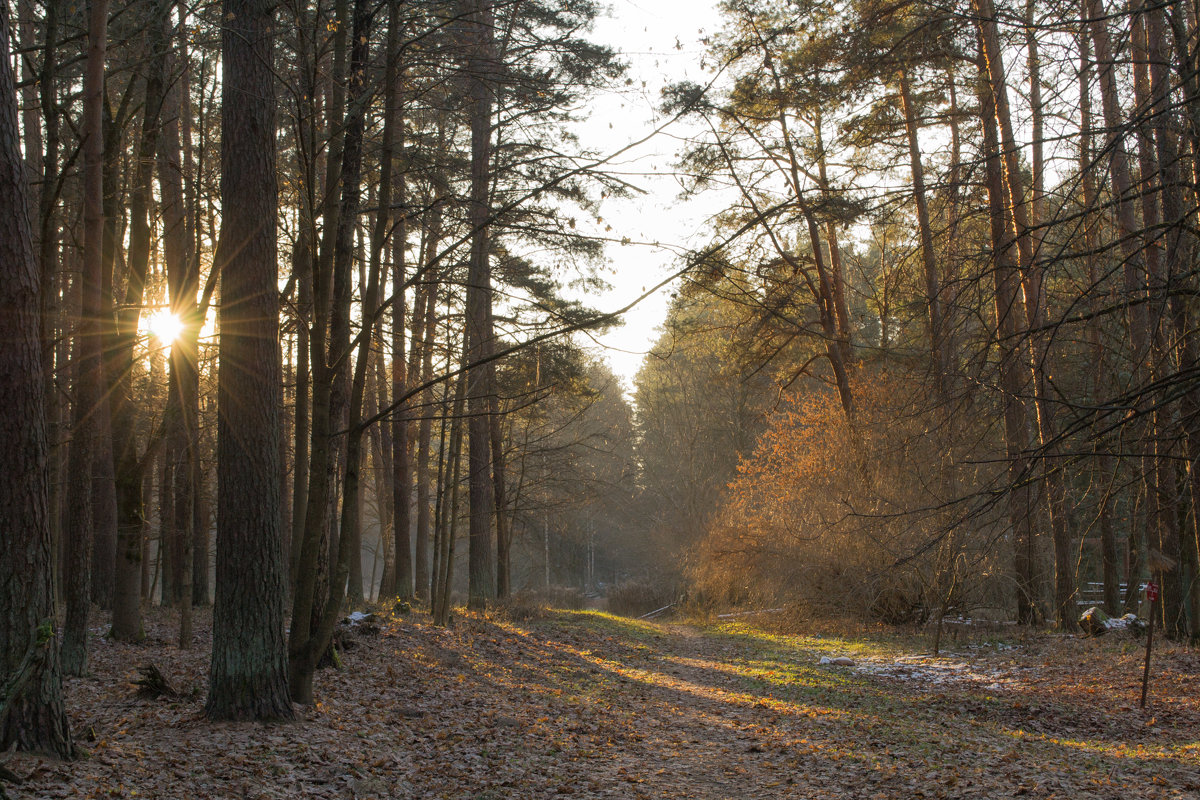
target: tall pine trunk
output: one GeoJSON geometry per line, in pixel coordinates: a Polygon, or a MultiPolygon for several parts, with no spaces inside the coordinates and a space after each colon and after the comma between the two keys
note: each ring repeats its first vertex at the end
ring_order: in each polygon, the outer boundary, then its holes
{"type": "Polygon", "coordinates": [[[972,0],[992,99],[1009,218],[1013,226],[1022,279],[1029,344],[1029,367],[1031,371],[1037,434],[1041,453],[1041,483],[1049,517],[1054,547],[1055,579],[1054,602],[1056,621],[1061,630],[1074,630],[1077,626],[1074,599],[1076,589],[1070,550],[1072,537],[1058,452],[1054,403],[1049,395],[1051,367],[1046,328],[1047,313],[1042,262],[1034,241],[1035,225],[1025,195],[1009,104],[1002,50],[1000,45],[995,10],[992,0],[972,0]]]}
{"type": "Polygon", "coordinates": [[[84,241],[81,277],[81,313],[75,335],[72,435],[68,468],[71,474],[90,478],[68,482],[68,502],[66,614],[62,665],[68,674],[81,675],[87,672],[87,649],[88,617],[93,594],[92,567],[95,540],[115,538],[116,510],[111,474],[103,475],[96,462],[109,455],[111,434],[108,405],[105,401],[101,331],[103,314],[103,256],[104,66],[107,37],[107,2],[96,0],[89,10],[88,41],[83,104],[84,216],[84,241]],[[100,514],[94,513],[101,504],[105,505],[100,514]]]}
{"type": "Polygon", "coordinates": [[[494,20],[491,0],[471,0],[464,6],[467,89],[470,107],[471,147],[470,196],[468,211],[471,241],[466,290],[467,377],[469,522],[468,557],[468,605],[474,609],[483,609],[496,594],[492,563],[492,529],[494,505],[494,489],[491,478],[489,414],[487,371],[480,366],[491,351],[487,320],[491,299],[489,251],[492,111],[494,90],[490,82],[495,79],[494,20]]]}
{"type": "Polygon", "coordinates": [[[111,345],[114,374],[109,376],[113,386],[111,397],[118,513],[118,532],[114,582],[112,636],[119,641],[140,641],[144,636],[140,613],[140,581],[142,540],[145,535],[145,513],[142,488],[145,465],[137,446],[138,415],[133,394],[133,377],[138,329],[149,275],[151,242],[151,184],[157,153],[160,117],[164,97],[167,50],[165,35],[170,5],[164,0],[155,0],[147,30],[149,57],[146,66],[142,126],[130,195],[131,230],[124,302],[116,313],[116,335],[111,345]]]}
{"type": "Polygon", "coordinates": [[[49,522],[48,451],[44,417],[44,384],[40,316],[40,278],[29,229],[27,184],[18,131],[16,88],[11,63],[8,7],[0,5],[0,342],[0,451],[7,461],[0,473],[0,662],[4,683],[15,683],[14,690],[0,702],[0,747],[44,751],[69,759],[74,753],[63,701],[56,639],[53,629],[52,571],[49,522]]]}
{"type": "Polygon", "coordinates": [[[277,202],[275,143],[274,4],[268,0],[225,0],[222,11],[222,53],[223,57],[221,177],[222,225],[217,261],[223,273],[219,320],[217,568],[209,694],[204,711],[210,719],[289,719],[294,716],[287,689],[287,654],[283,633],[284,578],[280,506],[279,409],[281,403],[276,236],[277,202]]]}
{"type": "Polygon", "coordinates": [[[1022,367],[1023,355],[1017,343],[1026,316],[1020,294],[1020,280],[1012,257],[1014,244],[1008,223],[994,99],[986,74],[981,77],[980,88],[993,269],[996,338],[1001,343],[999,368],[1003,397],[1006,453],[1008,462],[1009,487],[1008,500],[1009,520],[1013,533],[1013,570],[1016,587],[1016,616],[1019,624],[1030,625],[1040,621],[1041,613],[1039,608],[1040,584],[1036,567],[1036,541],[1034,535],[1034,494],[1031,483],[1033,474],[1029,459],[1029,426],[1024,398],[1028,392],[1028,372],[1022,367]]]}
{"type": "MultiPolygon", "coordinates": [[[[1112,378],[1109,357],[1103,344],[1099,311],[1105,299],[1100,293],[1100,275],[1097,260],[1099,214],[1093,159],[1092,130],[1090,38],[1086,30],[1080,30],[1079,41],[1081,65],[1079,75],[1080,101],[1080,172],[1083,197],[1083,227],[1089,290],[1092,295],[1090,303],[1094,318],[1088,322],[1088,339],[1093,358],[1094,377],[1093,388],[1094,402],[1100,404],[1102,393],[1110,390],[1112,378]]],[[[1100,531],[1103,591],[1105,611],[1114,617],[1121,613],[1120,579],[1116,538],[1113,523],[1113,480],[1115,464],[1104,443],[1097,445],[1097,474],[1109,482],[1099,500],[1098,519],[1100,531]]],[[[1086,15],[1087,0],[1083,0],[1082,12],[1086,15]]]]}
{"type": "MultiPolygon", "coordinates": [[[[333,245],[328,345],[321,380],[327,387],[327,402],[319,408],[314,380],[314,434],[320,417],[325,428],[323,446],[326,468],[317,462],[318,444],[314,437],[312,478],[322,473],[331,477],[334,469],[333,427],[348,418],[352,434],[347,436],[342,491],[342,523],[327,597],[322,605],[314,602],[312,591],[316,584],[316,564],[308,555],[315,553],[328,511],[333,508],[332,481],[319,491],[310,485],[310,501],[288,648],[289,662],[289,687],[293,701],[312,705],[312,680],[318,662],[329,647],[334,626],[344,599],[351,558],[360,558],[352,532],[357,524],[358,459],[361,453],[362,433],[354,419],[361,411],[362,382],[365,377],[366,362],[357,364],[353,383],[348,379],[351,354],[350,334],[354,241],[360,203],[363,135],[368,94],[365,83],[369,47],[368,32],[370,17],[367,0],[355,0],[349,69],[350,87],[340,173],[341,199],[333,245]]],[[[368,306],[363,314],[365,329],[362,333],[365,348],[371,341],[369,325],[377,309],[368,306]]]]}

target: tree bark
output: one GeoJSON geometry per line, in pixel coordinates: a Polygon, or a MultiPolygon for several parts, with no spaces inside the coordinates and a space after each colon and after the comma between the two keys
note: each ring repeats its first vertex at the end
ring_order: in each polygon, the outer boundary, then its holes
{"type": "MultiPolygon", "coordinates": [[[[328,384],[328,400],[322,409],[317,403],[318,382],[314,380],[314,434],[318,430],[317,420],[323,417],[324,437],[321,448],[314,435],[312,476],[333,472],[332,426],[350,414],[351,432],[358,428],[353,416],[361,411],[360,373],[365,376],[365,363],[356,366],[355,381],[347,387],[350,358],[350,308],[352,300],[352,269],[354,234],[358,218],[363,135],[367,99],[365,79],[369,49],[368,32],[370,17],[367,0],[355,0],[349,74],[350,84],[340,173],[341,195],[337,229],[334,235],[328,345],[321,383],[328,384]],[[323,449],[329,468],[317,461],[318,450],[323,449]],[[353,408],[356,394],[359,408],[353,408]]],[[[357,524],[358,459],[361,447],[361,431],[347,437],[346,468],[343,479],[342,520],[336,558],[329,584],[329,596],[320,607],[314,601],[317,563],[308,557],[317,547],[331,502],[332,481],[318,493],[317,483],[312,483],[289,644],[289,688],[293,701],[312,705],[312,679],[319,660],[330,645],[333,629],[344,599],[351,558],[362,558],[354,549],[351,532],[357,524]]],[[[376,309],[364,309],[364,321],[371,320],[376,309]]],[[[362,334],[368,344],[371,338],[369,329],[362,334]]]]}
{"type": "Polygon", "coordinates": [[[105,401],[101,334],[103,314],[103,163],[104,159],[103,120],[104,65],[107,35],[107,2],[99,0],[90,6],[82,123],[84,170],[84,241],[81,277],[81,312],[76,334],[72,428],[74,432],[69,453],[69,472],[91,478],[68,482],[67,581],[67,600],[62,665],[68,674],[81,675],[87,672],[87,649],[88,617],[93,594],[92,568],[96,541],[115,538],[115,497],[111,481],[105,479],[96,462],[110,453],[109,407],[105,401]],[[102,503],[106,507],[95,513],[102,503]]]}
{"type": "Polygon", "coordinates": [[[278,414],[281,401],[276,244],[277,197],[275,151],[274,3],[269,0],[225,0],[222,11],[222,134],[221,194],[223,213],[218,260],[222,267],[218,399],[218,505],[216,595],[213,616],[213,649],[206,714],[211,719],[289,719],[294,716],[287,689],[287,666],[283,627],[284,588],[279,488],[278,414]]]}
{"type": "Polygon", "coordinates": [[[490,263],[489,259],[490,203],[491,120],[494,90],[490,82],[494,79],[494,18],[491,0],[470,0],[464,5],[467,89],[470,106],[471,148],[470,194],[468,221],[471,233],[471,242],[466,291],[467,376],[469,522],[468,559],[468,606],[481,611],[496,595],[492,560],[492,533],[494,494],[490,471],[490,443],[486,370],[471,366],[482,363],[489,351],[487,310],[490,305],[490,263]]]}
{"type": "Polygon", "coordinates": [[[1014,581],[1016,585],[1016,616],[1019,624],[1032,625],[1040,621],[1039,599],[1040,589],[1035,568],[1036,558],[1033,518],[1035,504],[1031,486],[1032,472],[1028,457],[1029,427],[1024,399],[1028,390],[1028,373],[1021,367],[1022,355],[1017,343],[1025,315],[1019,290],[1020,282],[1012,257],[1013,242],[1008,223],[994,101],[990,83],[983,75],[980,84],[991,241],[992,248],[996,336],[1001,345],[999,366],[1003,396],[1006,450],[1009,480],[1008,507],[1014,542],[1014,581]]]}
{"type": "Polygon", "coordinates": [[[0,342],[0,448],[5,468],[0,471],[0,664],[5,682],[27,669],[23,688],[0,700],[0,749],[14,746],[70,758],[75,754],[64,709],[56,639],[53,632],[52,571],[49,522],[48,451],[45,429],[39,269],[34,254],[28,216],[28,190],[19,136],[16,89],[11,64],[8,4],[0,4],[0,342]]]}
{"type": "Polygon", "coordinates": [[[1055,408],[1049,395],[1050,353],[1045,340],[1047,315],[1042,266],[1033,239],[1036,224],[1031,218],[1025,195],[1008,100],[1004,63],[997,30],[996,13],[992,0],[972,0],[991,93],[1005,189],[1020,261],[1030,352],[1029,356],[1038,439],[1041,450],[1041,481],[1054,544],[1056,621],[1060,629],[1069,631],[1077,628],[1074,599],[1076,589],[1070,550],[1072,535],[1069,523],[1062,476],[1057,457],[1055,408]]]}
{"type": "Polygon", "coordinates": [[[165,33],[169,20],[170,6],[166,0],[154,0],[147,30],[149,57],[146,66],[142,126],[130,195],[131,222],[128,271],[124,301],[116,314],[116,336],[110,344],[114,374],[108,376],[114,385],[111,395],[118,512],[117,549],[114,582],[112,635],[117,641],[136,642],[144,638],[140,610],[140,582],[142,539],[145,535],[145,512],[142,489],[144,467],[137,448],[137,410],[132,392],[136,342],[150,263],[151,236],[150,221],[151,183],[156,159],[168,51],[165,33]]]}
{"type": "MultiPolygon", "coordinates": [[[[1089,37],[1086,30],[1080,30],[1079,41],[1081,65],[1079,75],[1080,99],[1080,172],[1083,197],[1083,225],[1089,288],[1092,295],[1090,304],[1094,315],[1088,326],[1088,339],[1094,362],[1094,403],[1101,403],[1101,395],[1111,387],[1112,376],[1107,353],[1102,342],[1099,310],[1103,300],[1099,292],[1100,278],[1096,255],[1098,251],[1097,218],[1098,201],[1093,164],[1091,86],[1091,62],[1089,37]]],[[[1105,488],[1099,502],[1098,515],[1101,543],[1102,576],[1105,612],[1117,617],[1121,612],[1120,581],[1115,533],[1113,525],[1113,494],[1111,488],[1105,488]]],[[[1105,446],[1100,443],[1096,457],[1098,477],[1109,480],[1114,475],[1115,465],[1105,446]]],[[[1081,11],[1086,18],[1088,0],[1083,0],[1081,11]]]]}

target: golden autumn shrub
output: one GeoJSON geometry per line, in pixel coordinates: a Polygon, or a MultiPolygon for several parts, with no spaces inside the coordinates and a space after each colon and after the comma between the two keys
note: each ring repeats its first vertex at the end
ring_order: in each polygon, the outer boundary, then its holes
{"type": "Polygon", "coordinates": [[[970,495],[981,479],[974,459],[964,457],[964,441],[970,441],[970,425],[953,421],[942,409],[923,409],[921,388],[885,374],[864,375],[855,386],[855,417],[849,422],[834,392],[811,393],[789,399],[774,417],[753,453],[742,461],[691,570],[694,591],[715,603],[803,605],[820,614],[854,614],[896,623],[921,622],[943,607],[961,608],[1003,588],[989,583],[1000,527],[986,514],[965,514],[962,498],[970,495]]]}

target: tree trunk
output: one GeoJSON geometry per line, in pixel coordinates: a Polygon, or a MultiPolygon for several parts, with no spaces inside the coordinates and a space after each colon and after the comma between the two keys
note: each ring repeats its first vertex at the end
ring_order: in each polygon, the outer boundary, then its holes
{"type": "MultiPolygon", "coordinates": [[[[852,345],[853,327],[851,323],[846,298],[845,279],[835,221],[828,221],[825,230],[832,283],[833,305],[836,316],[842,362],[849,364],[852,359],[852,345]]],[[[818,110],[814,126],[814,133],[816,138],[818,175],[821,191],[828,195],[830,191],[830,185],[827,173],[827,160],[823,137],[823,115],[818,110]]]]}
{"type": "MultiPolygon", "coordinates": [[[[1096,255],[1098,248],[1097,214],[1098,204],[1093,164],[1091,92],[1091,63],[1089,38],[1086,30],[1081,30],[1079,38],[1081,66],[1079,76],[1080,98],[1080,172],[1083,197],[1083,226],[1089,289],[1092,295],[1090,304],[1094,315],[1088,326],[1088,337],[1094,363],[1093,403],[1099,404],[1103,393],[1113,385],[1108,356],[1102,342],[1099,310],[1104,299],[1099,292],[1100,278],[1096,255]]],[[[1102,574],[1105,612],[1113,616],[1121,615],[1120,576],[1117,560],[1117,546],[1113,524],[1112,478],[1115,473],[1115,465],[1104,444],[1100,443],[1097,449],[1097,469],[1099,478],[1110,482],[1100,498],[1098,513],[1101,543],[1102,574]]],[[[1086,17],[1088,0],[1083,0],[1081,11],[1086,17]]]]}
{"type": "MultiPolygon", "coordinates": [[[[432,515],[430,481],[430,462],[434,399],[432,387],[428,387],[419,395],[420,420],[417,427],[417,447],[415,471],[417,513],[414,547],[414,593],[417,599],[431,598],[430,545],[432,530],[432,515]]],[[[424,303],[419,314],[416,308],[422,304],[415,303],[412,326],[413,340],[410,344],[409,370],[413,373],[419,364],[421,384],[426,384],[431,380],[433,371],[433,345],[436,332],[436,307],[437,289],[429,270],[423,272],[428,283],[423,293],[424,303]],[[419,342],[421,349],[415,349],[419,342]]],[[[435,209],[434,220],[440,228],[440,215],[435,209]]],[[[436,242],[434,231],[430,231],[429,238],[436,242]]]]}
{"type": "Polygon", "coordinates": [[[268,0],[224,0],[222,48],[223,52],[221,202],[224,210],[217,262],[222,265],[218,400],[218,506],[216,593],[213,616],[213,647],[206,715],[211,719],[289,719],[294,716],[287,690],[287,666],[283,627],[284,588],[279,505],[279,409],[281,401],[276,246],[277,189],[275,171],[274,29],[273,4],[268,0]]]}
{"type": "MultiPolygon", "coordinates": [[[[369,429],[372,458],[375,464],[375,476],[374,489],[380,516],[380,531],[378,547],[376,551],[376,561],[382,563],[383,573],[378,583],[377,600],[386,597],[385,588],[395,589],[395,577],[390,573],[394,568],[395,557],[391,551],[392,538],[386,535],[394,524],[394,510],[391,500],[395,482],[391,459],[392,443],[389,425],[382,422],[369,429]]],[[[387,404],[387,377],[383,356],[373,357],[374,382],[374,396],[368,390],[366,415],[374,418],[387,404]]],[[[375,591],[376,583],[374,577],[376,571],[373,566],[370,590],[375,591]]]]}
{"type": "Polygon", "coordinates": [[[93,595],[92,566],[95,562],[95,542],[115,538],[115,498],[112,485],[96,464],[110,452],[109,408],[105,400],[101,334],[103,313],[103,160],[103,94],[107,25],[107,2],[97,1],[90,7],[82,130],[84,166],[84,242],[81,281],[81,317],[76,332],[72,439],[69,456],[69,471],[74,475],[88,476],[92,480],[76,480],[68,482],[67,602],[62,663],[67,674],[80,675],[87,673],[87,649],[88,617],[93,595]]]}
{"type": "Polygon", "coordinates": [[[312,321],[309,338],[311,366],[310,439],[307,498],[299,556],[295,572],[292,616],[288,642],[289,666],[289,689],[294,700],[311,703],[311,673],[322,654],[313,654],[313,669],[308,669],[309,652],[328,597],[328,555],[331,531],[330,515],[337,509],[333,496],[337,462],[334,435],[344,407],[344,383],[340,378],[348,363],[340,358],[349,346],[350,244],[345,242],[341,275],[335,275],[336,247],[341,228],[339,221],[346,192],[337,195],[342,182],[348,124],[342,117],[345,105],[346,46],[349,11],[348,0],[338,0],[335,7],[333,70],[327,115],[330,131],[323,197],[324,230],[313,269],[312,321]]]}
{"type": "MultiPolygon", "coordinates": [[[[463,418],[468,377],[464,373],[456,382],[450,428],[449,458],[445,466],[446,479],[441,484],[443,499],[439,500],[441,511],[439,522],[438,551],[432,595],[432,613],[434,625],[444,626],[448,624],[453,583],[455,550],[459,505],[463,418]],[[448,501],[444,498],[445,492],[449,493],[448,501]]],[[[446,420],[443,416],[443,434],[446,420]]],[[[462,364],[467,364],[464,357],[462,364]]]]}
{"type": "Polygon", "coordinates": [[[136,341],[150,263],[151,236],[150,221],[151,184],[157,152],[160,117],[164,96],[166,62],[168,50],[164,35],[169,21],[170,5],[164,0],[155,0],[147,30],[147,40],[150,56],[146,66],[142,127],[130,196],[131,223],[128,271],[124,301],[116,316],[116,336],[110,345],[114,369],[109,378],[114,386],[111,395],[116,477],[118,528],[111,636],[118,641],[135,642],[144,638],[140,610],[141,543],[145,533],[145,513],[142,494],[143,464],[137,450],[137,410],[133,394],[133,377],[136,341]]]}
{"type": "Polygon", "coordinates": [[[197,302],[199,275],[191,252],[185,200],[180,117],[186,113],[187,76],[188,70],[186,49],[180,48],[174,52],[179,63],[179,79],[173,83],[165,98],[163,130],[159,149],[158,180],[162,201],[164,258],[166,263],[171,312],[179,319],[182,328],[170,351],[167,407],[165,417],[170,483],[163,486],[163,493],[172,497],[169,520],[164,518],[163,525],[171,534],[164,539],[170,542],[179,562],[178,585],[171,588],[181,607],[179,647],[190,648],[192,621],[192,554],[197,524],[199,409],[198,339],[203,322],[197,302]]]}
{"type": "Polygon", "coordinates": [[[1055,410],[1049,394],[1050,352],[1046,342],[1046,304],[1042,266],[1032,237],[1037,223],[1031,219],[1025,196],[1008,101],[1004,64],[998,36],[995,10],[992,0],[972,0],[993,103],[1004,183],[1020,259],[1027,329],[1031,331],[1029,361],[1032,378],[1038,438],[1042,453],[1041,479],[1054,544],[1056,621],[1060,629],[1069,631],[1077,628],[1074,599],[1076,589],[1070,551],[1072,535],[1069,523],[1062,476],[1057,458],[1055,410]]]}
{"type": "Polygon", "coordinates": [[[49,521],[48,459],[44,415],[44,381],[41,343],[39,270],[34,255],[28,217],[27,185],[18,130],[16,89],[11,64],[8,7],[0,5],[0,342],[0,450],[7,462],[0,472],[0,656],[5,683],[25,672],[24,685],[0,701],[0,747],[42,751],[70,759],[74,753],[63,702],[57,645],[53,630],[52,575],[49,521]]]}
{"type": "Polygon", "coordinates": [[[470,108],[471,146],[470,200],[468,214],[471,242],[466,291],[467,375],[469,518],[468,562],[469,608],[482,610],[495,595],[494,573],[492,563],[492,531],[494,495],[490,472],[490,442],[486,370],[477,367],[489,353],[487,311],[490,305],[490,263],[489,259],[491,127],[493,92],[490,82],[496,70],[494,51],[494,20],[491,0],[469,0],[464,7],[463,16],[466,28],[466,70],[470,108]]]}
{"type": "Polygon", "coordinates": [[[919,142],[917,112],[911,90],[907,69],[900,69],[899,80],[901,104],[904,115],[914,199],[924,272],[925,288],[931,352],[931,362],[939,402],[945,404],[948,400],[948,388],[946,384],[949,368],[945,344],[946,331],[940,295],[940,282],[926,195],[924,172],[919,142]]]}
{"type": "Polygon", "coordinates": [[[1005,440],[1009,479],[1008,507],[1014,542],[1014,581],[1016,585],[1016,616],[1019,624],[1032,625],[1040,621],[1041,614],[1038,605],[1040,589],[1035,570],[1036,556],[1033,519],[1035,504],[1031,487],[1032,471],[1028,458],[1029,427],[1024,399],[1028,392],[1028,373],[1021,367],[1022,355],[1016,343],[1025,315],[1019,290],[1020,284],[1012,257],[1013,242],[1006,217],[1006,206],[993,94],[985,75],[980,85],[989,206],[995,297],[996,339],[1001,343],[1000,370],[1003,393],[1005,440]]]}
{"type": "MultiPolygon", "coordinates": [[[[403,210],[406,199],[404,175],[400,175],[394,190],[391,183],[397,149],[403,150],[403,139],[397,148],[397,137],[404,135],[400,104],[400,24],[399,3],[389,7],[385,73],[385,114],[382,134],[379,200],[380,209],[372,237],[371,272],[378,272],[382,254],[387,245],[391,205],[396,204],[403,210]]],[[[411,476],[409,446],[409,403],[398,409],[389,424],[391,452],[384,455],[391,459],[392,487],[391,505],[394,543],[389,595],[409,599],[414,595],[410,540],[411,500],[411,476]]],[[[406,281],[405,254],[407,243],[407,212],[402,212],[397,222],[392,249],[393,257],[392,334],[390,343],[392,358],[391,388],[393,397],[398,398],[407,390],[405,338],[406,281]]]]}
{"type": "MultiPolygon", "coordinates": [[[[289,642],[289,689],[295,702],[313,704],[312,679],[319,660],[329,647],[334,627],[344,599],[351,558],[362,558],[355,550],[352,532],[357,524],[357,492],[362,433],[354,418],[361,413],[361,377],[365,379],[366,362],[356,365],[354,383],[346,386],[350,361],[350,308],[352,300],[352,269],[354,234],[358,218],[363,135],[368,94],[364,83],[369,51],[368,29],[370,18],[367,0],[355,0],[349,74],[351,91],[347,111],[340,173],[341,195],[337,229],[334,235],[328,351],[321,381],[328,384],[328,401],[324,408],[318,407],[314,380],[314,433],[317,417],[324,417],[323,426],[339,423],[348,413],[351,433],[347,438],[342,498],[342,520],[336,558],[329,584],[329,598],[319,608],[311,595],[316,582],[316,562],[307,559],[317,545],[318,525],[324,527],[327,509],[331,508],[330,484],[318,494],[316,485],[310,486],[310,502],[289,642]]],[[[326,428],[323,448],[330,467],[334,466],[331,429],[326,428]]],[[[314,437],[312,475],[332,472],[315,460],[320,448],[314,437]]],[[[372,341],[368,322],[362,334],[365,348],[372,341]]],[[[364,321],[372,319],[376,308],[364,308],[364,321]]]]}
{"type": "MultiPolygon", "coordinates": [[[[122,124],[115,118],[103,86],[101,92],[103,139],[102,179],[101,298],[97,334],[101,342],[103,383],[102,392],[106,428],[93,460],[93,517],[92,586],[93,601],[103,609],[111,610],[113,604],[119,518],[115,469],[116,432],[112,424],[110,396],[117,378],[115,356],[116,351],[108,345],[116,338],[114,311],[117,305],[114,293],[114,281],[118,274],[118,239],[123,240],[122,226],[124,207],[120,189],[120,157],[124,153],[121,138],[122,124]]],[[[127,87],[123,100],[132,96],[132,89],[127,87]]],[[[123,121],[125,110],[117,109],[123,121]]]]}
{"type": "MultiPolygon", "coordinates": [[[[1184,184],[1177,138],[1175,113],[1170,109],[1171,86],[1168,54],[1166,50],[1167,21],[1165,9],[1156,7],[1147,12],[1147,39],[1150,68],[1151,117],[1153,121],[1163,222],[1166,230],[1164,256],[1167,272],[1162,281],[1162,289],[1169,297],[1169,314],[1175,338],[1179,371],[1184,374],[1194,374],[1200,362],[1186,297],[1195,291],[1195,278],[1185,269],[1182,274],[1176,271],[1179,265],[1193,265],[1196,252],[1196,237],[1189,230],[1182,188],[1184,184]],[[1181,285],[1186,293],[1177,291],[1181,285]]],[[[1181,639],[1200,632],[1200,447],[1200,391],[1193,383],[1181,394],[1179,411],[1191,514],[1186,513],[1186,502],[1179,501],[1185,508],[1178,518],[1190,520],[1190,524],[1179,538],[1175,549],[1181,562],[1180,595],[1175,612],[1168,618],[1169,634],[1181,639]],[[1189,617],[1192,623],[1189,631],[1186,622],[1189,617]]]]}

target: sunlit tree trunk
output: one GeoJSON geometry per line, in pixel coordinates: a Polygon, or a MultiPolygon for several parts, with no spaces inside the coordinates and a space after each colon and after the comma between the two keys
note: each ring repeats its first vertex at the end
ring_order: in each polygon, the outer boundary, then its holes
{"type": "Polygon", "coordinates": [[[946,382],[950,370],[945,343],[946,329],[941,298],[941,288],[926,193],[924,170],[919,140],[919,122],[907,69],[903,68],[899,71],[898,80],[908,146],[909,161],[924,275],[927,312],[935,386],[941,403],[947,402],[948,389],[946,382]]]}
{"type": "MultiPolygon", "coordinates": [[[[831,220],[825,225],[825,234],[828,247],[832,285],[833,306],[836,316],[842,362],[849,364],[852,359],[852,347],[853,329],[846,300],[845,277],[841,256],[836,223],[831,220]]],[[[828,176],[828,159],[825,151],[823,131],[823,116],[818,110],[813,126],[817,147],[817,159],[818,175],[821,191],[828,195],[830,191],[830,182],[828,176]]]]}
{"type": "Polygon", "coordinates": [[[1030,362],[1038,438],[1042,462],[1041,475],[1054,546],[1055,580],[1054,602],[1056,621],[1061,630],[1074,630],[1077,626],[1074,598],[1076,589],[1070,549],[1072,536],[1065,499],[1064,480],[1059,463],[1054,404],[1049,394],[1050,354],[1045,331],[1047,314],[1042,263],[1034,243],[1035,224],[1025,198],[1023,173],[1020,168],[1009,104],[1003,59],[992,0],[973,0],[983,57],[992,98],[1005,189],[1019,257],[1025,303],[1026,328],[1029,332],[1030,362]]]}
{"type": "Polygon", "coordinates": [[[1017,622],[1023,625],[1036,624],[1040,619],[1034,524],[1035,494],[1032,488],[1033,472],[1028,457],[1029,427],[1024,399],[1028,392],[1028,372],[1022,365],[1024,357],[1018,344],[1020,331],[1026,317],[1020,292],[1020,282],[1012,255],[1014,243],[1009,226],[994,102],[991,86],[985,73],[981,78],[980,88],[992,251],[996,336],[1001,345],[999,369],[1003,394],[1006,451],[1010,487],[1008,495],[1009,520],[1013,533],[1017,622]]]}

